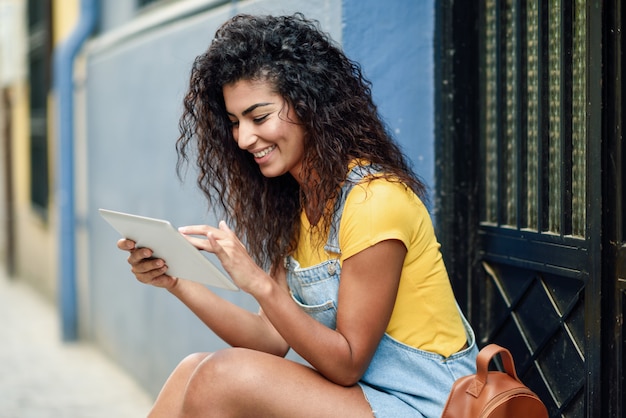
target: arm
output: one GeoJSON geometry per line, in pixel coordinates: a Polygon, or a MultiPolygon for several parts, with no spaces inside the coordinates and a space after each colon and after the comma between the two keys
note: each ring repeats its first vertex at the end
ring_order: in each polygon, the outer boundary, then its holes
{"type": "Polygon", "coordinates": [[[136,249],[133,241],[121,239],[118,243],[119,248],[130,252],[128,259],[132,271],[140,282],[167,289],[180,300],[204,323],[226,342],[232,346],[244,347],[266,352],[284,357],[289,347],[267,319],[262,310],[257,314],[248,311],[220,297],[202,284],[180,278],[176,278],[165,274],[167,267],[163,260],[151,258],[152,250],[145,248],[136,249]]]}
{"type": "Polygon", "coordinates": [[[406,249],[399,240],[386,240],[364,250],[345,260],[343,264],[339,292],[336,330],[332,330],[317,322],[301,310],[291,301],[280,301],[282,296],[273,286],[269,286],[267,291],[256,294],[255,296],[276,328],[292,347],[297,352],[321,373],[330,380],[341,385],[350,386],[356,383],[366,370],[385,331],[393,310],[406,249]]]}
{"type": "Polygon", "coordinates": [[[243,347],[265,352],[280,356],[284,356],[287,352],[289,347],[269,321],[261,309],[258,313],[250,312],[220,297],[200,283],[179,279],[176,285],[168,290],[189,308],[199,319],[228,344],[234,347],[243,347]]]}
{"type": "Polygon", "coordinates": [[[340,284],[336,330],[329,329],[312,318],[299,308],[288,293],[250,260],[234,233],[222,222],[219,229],[203,230],[192,227],[184,232],[192,234],[207,233],[207,240],[191,238],[196,246],[215,253],[225,268],[241,289],[251,294],[259,303],[273,326],[292,348],[328,379],[338,384],[349,386],[355,384],[366,370],[387,326],[394,305],[406,250],[404,244],[397,240],[384,240],[344,260],[340,284]]]}

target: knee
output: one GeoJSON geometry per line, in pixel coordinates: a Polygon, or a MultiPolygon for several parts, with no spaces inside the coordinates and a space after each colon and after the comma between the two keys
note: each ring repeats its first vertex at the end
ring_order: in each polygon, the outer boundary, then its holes
{"type": "Polygon", "coordinates": [[[199,387],[207,387],[207,385],[215,385],[225,389],[230,385],[236,385],[242,375],[249,375],[249,371],[241,370],[246,368],[246,349],[230,348],[204,356],[200,355],[191,355],[183,361],[188,361],[190,365],[194,365],[194,373],[190,376],[189,385],[190,388],[199,387]]]}
{"type": "Polygon", "coordinates": [[[192,375],[198,367],[206,358],[211,356],[211,353],[195,353],[189,355],[182,360],[177,367],[177,371],[183,372],[191,378],[192,375]]]}
{"type": "Polygon", "coordinates": [[[247,349],[229,348],[209,355],[202,358],[193,355],[184,360],[196,365],[187,385],[184,398],[184,410],[188,413],[209,408],[213,411],[226,411],[233,407],[237,402],[241,402],[240,394],[245,393],[251,382],[257,381],[254,377],[254,366],[246,354],[247,349]]]}
{"type": "Polygon", "coordinates": [[[181,362],[183,364],[187,364],[196,366],[198,365],[204,360],[212,354],[210,353],[206,353],[200,352],[202,353],[195,353],[191,354],[184,358],[181,362]]]}

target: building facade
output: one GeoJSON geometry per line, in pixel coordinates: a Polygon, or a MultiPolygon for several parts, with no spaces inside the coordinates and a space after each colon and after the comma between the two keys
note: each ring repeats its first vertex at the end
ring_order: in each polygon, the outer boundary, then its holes
{"type": "MultiPolygon", "coordinates": [[[[433,83],[433,3],[425,2],[338,1],[334,0],[296,1],[259,0],[235,1],[214,0],[142,1],[123,0],[62,2],[4,0],[20,7],[23,22],[36,18],[47,23],[23,25],[41,32],[23,34],[27,46],[37,39],[47,44],[45,59],[24,67],[23,76],[8,88],[26,91],[45,78],[46,111],[40,111],[42,100],[24,93],[23,106],[31,106],[30,112],[12,102],[4,114],[12,116],[12,131],[2,138],[14,148],[2,175],[12,187],[4,192],[9,199],[3,209],[7,227],[2,234],[2,257],[13,275],[32,282],[59,305],[64,339],[83,338],[94,341],[154,394],[173,367],[187,352],[216,350],[223,345],[179,303],[161,291],[136,284],[129,271],[123,254],[114,247],[118,236],[97,214],[100,207],[169,219],[175,225],[215,221],[195,185],[195,176],[191,170],[182,182],[176,177],[174,144],[183,96],[193,59],[207,47],[218,25],[236,13],[290,14],[298,11],[315,20],[356,60],[373,83],[373,94],[388,125],[412,156],[416,169],[431,186],[434,182],[433,83]],[[31,147],[26,149],[22,131],[30,126],[39,129],[31,147]],[[68,30],[56,40],[51,34],[61,17],[68,30]],[[79,33],[89,27],[89,38],[77,46],[79,33]],[[62,80],[71,71],[71,98],[62,80]],[[69,68],[64,54],[74,47],[76,51],[69,68]]],[[[255,310],[255,302],[242,294],[224,292],[224,297],[255,310]]]]}
{"type": "Polygon", "coordinates": [[[0,216],[2,220],[0,238],[0,260],[6,267],[10,275],[17,275],[33,284],[51,300],[56,296],[56,273],[57,255],[54,189],[54,103],[52,73],[53,49],[66,38],[74,26],[78,12],[78,0],[63,1],[55,8],[47,1],[1,0],[0,5],[0,137],[2,144],[0,155],[0,170],[1,190],[0,216]]]}
{"type": "MultiPolygon", "coordinates": [[[[170,294],[135,282],[122,253],[114,247],[118,236],[98,215],[98,207],[169,219],[175,225],[217,222],[196,187],[193,169],[180,181],[175,175],[177,123],[192,61],[207,47],[218,25],[235,13],[302,13],[316,20],[357,61],[373,84],[373,93],[381,114],[430,189],[432,212],[458,301],[477,331],[480,344],[496,342],[512,350],[521,378],[541,396],[553,417],[623,416],[626,337],[622,327],[626,284],[622,128],[623,118],[622,52],[624,11],[620,2],[533,0],[463,2],[395,0],[170,0],[50,1],[0,0],[0,52],[2,169],[0,259],[13,275],[29,281],[58,303],[66,337],[92,340],[155,395],[176,362],[192,351],[212,351],[225,346],[170,294]],[[64,68],[70,76],[69,90],[52,74],[68,45],[76,51],[64,68]]],[[[255,301],[240,292],[216,291],[241,306],[256,310],[255,301]]]]}

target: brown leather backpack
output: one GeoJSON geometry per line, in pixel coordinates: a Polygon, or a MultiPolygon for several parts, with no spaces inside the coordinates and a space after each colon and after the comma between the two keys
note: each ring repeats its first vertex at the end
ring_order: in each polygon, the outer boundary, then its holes
{"type": "Polygon", "coordinates": [[[547,409],[538,396],[522,383],[517,376],[512,356],[507,349],[495,344],[489,344],[479,352],[477,359],[477,374],[461,377],[454,383],[441,418],[548,418],[547,409]],[[493,371],[488,371],[489,363],[496,354],[500,354],[505,372],[493,371]]]}

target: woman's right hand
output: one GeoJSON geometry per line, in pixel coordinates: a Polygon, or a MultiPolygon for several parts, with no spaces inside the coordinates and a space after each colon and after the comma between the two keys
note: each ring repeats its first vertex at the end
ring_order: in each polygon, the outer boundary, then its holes
{"type": "Polygon", "coordinates": [[[167,289],[172,289],[178,283],[178,278],[165,274],[168,268],[164,260],[152,257],[153,251],[147,248],[136,248],[134,240],[120,239],[117,243],[117,247],[122,250],[130,252],[127,260],[131,267],[131,272],[136,276],[137,280],[143,283],[167,289]]]}

